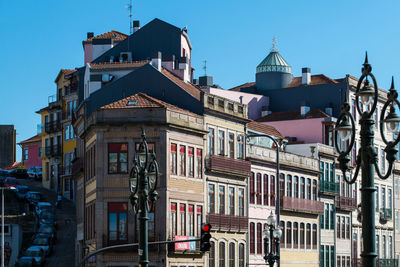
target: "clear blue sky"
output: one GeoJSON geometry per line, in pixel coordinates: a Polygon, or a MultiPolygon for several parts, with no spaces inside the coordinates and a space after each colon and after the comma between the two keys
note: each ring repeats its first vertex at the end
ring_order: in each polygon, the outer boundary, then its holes
{"type": "MultiPolygon", "coordinates": [[[[279,1],[254,0],[250,1],[222,0],[189,1],[185,0],[133,0],[133,14],[135,20],[140,20],[142,26],[154,18],[159,18],[179,27],[187,26],[193,48],[192,57],[196,77],[203,74],[202,61],[207,60],[207,74],[214,76],[214,82],[225,88],[230,88],[245,82],[254,81],[256,65],[268,54],[273,36],[277,36],[279,52],[292,67],[294,76],[301,75],[301,67],[310,67],[313,74],[322,73],[333,78],[344,77],[346,73],[359,77],[364,54],[368,49],[369,58],[380,87],[388,88],[392,74],[400,87],[400,70],[399,66],[400,30],[399,20],[400,0],[375,1],[370,0],[360,1],[323,1],[318,0],[297,1],[293,0],[279,1]]],[[[129,24],[128,11],[125,7],[130,0],[90,0],[80,1],[74,0],[64,1],[44,0],[36,1],[26,0],[12,1],[0,0],[1,53],[0,96],[2,103],[0,110],[0,124],[14,124],[17,131],[17,142],[24,140],[36,134],[36,126],[40,121],[40,116],[34,112],[46,106],[48,96],[56,93],[55,78],[61,68],[73,68],[82,66],[83,60],[82,40],[86,38],[86,32],[93,31],[96,35],[111,30],[129,33],[129,24]]],[[[21,160],[20,149],[16,160],[21,160]]]]}

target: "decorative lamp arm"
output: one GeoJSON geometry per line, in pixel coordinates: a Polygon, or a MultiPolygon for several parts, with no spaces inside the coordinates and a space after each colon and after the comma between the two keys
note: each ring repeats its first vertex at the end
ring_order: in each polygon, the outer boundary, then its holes
{"type": "Polygon", "coordinates": [[[348,155],[345,155],[346,159],[345,160],[341,159],[342,155],[342,154],[339,155],[339,159],[338,159],[340,163],[339,164],[340,168],[342,171],[344,180],[349,184],[354,184],[358,176],[361,165],[361,160],[360,151],[357,156],[356,163],[356,169],[353,177],[352,177],[350,181],[346,175],[346,171],[349,169],[346,169],[346,165],[349,166],[345,163],[342,163],[342,162],[351,160],[347,157],[346,156],[348,155]]]}
{"type": "Polygon", "coordinates": [[[386,152],[386,160],[388,161],[389,165],[387,171],[383,176],[381,173],[378,164],[377,160],[374,161],[374,164],[375,170],[379,177],[380,178],[385,180],[386,179],[391,175],[393,167],[393,164],[396,158],[396,155],[398,151],[395,147],[396,146],[398,142],[389,142],[386,147],[384,151],[386,152]]]}

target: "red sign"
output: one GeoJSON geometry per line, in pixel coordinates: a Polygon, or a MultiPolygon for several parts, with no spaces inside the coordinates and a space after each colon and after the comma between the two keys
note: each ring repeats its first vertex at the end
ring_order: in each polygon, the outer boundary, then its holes
{"type": "MultiPolygon", "coordinates": [[[[178,242],[180,243],[175,243],[175,250],[189,250],[190,248],[189,242],[178,242]]],[[[184,240],[189,240],[190,237],[188,236],[175,236],[175,241],[184,240]]]]}

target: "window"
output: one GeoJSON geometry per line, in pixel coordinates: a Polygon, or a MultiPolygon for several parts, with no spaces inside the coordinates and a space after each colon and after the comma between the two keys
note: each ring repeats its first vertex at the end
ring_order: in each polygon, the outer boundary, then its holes
{"type": "Polygon", "coordinates": [[[203,223],[202,216],[202,206],[197,206],[197,236],[200,237],[201,233],[202,221],[203,223]]]}
{"type": "Polygon", "coordinates": [[[311,224],[308,223],[306,226],[306,241],[307,247],[305,248],[310,249],[311,249],[311,224]]]}
{"type": "Polygon", "coordinates": [[[387,253],[386,248],[387,250],[386,243],[386,235],[383,235],[382,243],[383,243],[382,245],[383,253],[382,257],[385,258],[387,258],[387,253]]]}
{"type": "Polygon", "coordinates": [[[298,248],[298,242],[299,244],[298,240],[299,242],[298,237],[298,224],[299,223],[295,222],[293,224],[293,248],[298,248]]]}
{"type": "MultiPolygon", "coordinates": [[[[334,246],[330,246],[330,256],[331,266],[333,266],[335,261],[335,259],[334,246]]],[[[344,258],[345,257],[341,258],[344,259],[344,258]]]]}
{"type": "Polygon", "coordinates": [[[385,170],[385,154],[384,149],[381,149],[381,168],[384,173],[385,170]]]}
{"type": "Polygon", "coordinates": [[[211,213],[215,213],[215,186],[213,184],[209,184],[208,189],[209,193],[208,191],[208,212],[211,213]]]}
{"type": "Polygon", "coordinates": [[[336,219],[336,225],[337,223],[336,228],[337,228],[336,230],[337,234],[337,238],[340,238],[340,232],[341,234],[340,229],[340,216],[337,216],[336,219]]]}
{"type": "Polygon", "coordinates": [[[285,190],[285,176],[284,174],[280,174],[279,184],[280,196],[284,196],[285,190]]]}
{"type": "Polygon", "coordinates": [[[219,186],[219,214],[224,215],[225,213],[225,187],[223,186],[219,186]]]}
{"type": "Polygon", "coordinates": [[[324,245],[320,245],[320,267],[324,267],[324,245]]]}
{"type": "Polygon", "coordinates": [[[196,177],[198,178],[202,178],[202,149],[196,149],[196,166],[197,168],[196,173],[196,177]]]}
{"type": "Polygon", "coordinates": [[[244,244],[240,243],[242,244],[239,244],[239,267],[243,267],[245,266],[244,262],[245,264],[245,248],[244,244]]]}
{"type": "Polygon", "coordinates": [[[214,151],[215,137],[215,130],[211,128],[209,128],[208,139],[208,152],[210,155],[214,155],[214,151]]]}
{"type": "Polygon", "coordinates": [[[310,200],[311,200],[311,179],[309,178],[307,178],[307,186],[306,188],[307,192],[306,196],[307,194],[307,199],[310,200]]]}
{"type": "Polygon", "coordinates": [[[344,238],[349,239],[350,239],[350,218],[348,217],[346,217],[345,220],[346,233],[346,237],[344,238]]]}
{"type": "Polygon", "coordinates": [[[127,239],[127,218],[128,204],[126,203],[108,203],[108,238],[110,242],[126,241],[127,239]]]}
{"type": "Polygon", "coordinates": [[[229,267],[235,267],[235,245],[234,243],[230,243],[229,246],[229,267]]]}
{"type": "Polygon", "coordinates": [[[315,224],[313,224],[312,233],[312,249],[317,249],[317,225],[315,224]]]}
{"type": "Polygon", "coordinates": [[[287,188],[286,192],[288,197],[292,197],[292,177],[291,175],[287,175],[287,188]]]}
{"type": "Polygon", "coordinates": [[[285,223],[286,222],[282,221],[280,223],[280,229],[282,232],[281,240],[280,244],[280,248],[284,248],[285,246],[285,223]]]}
{"type": "Polygon", "coordinates": [[[329,229],[329,204],[327,203],[325,203],[325,210],[324,208],[325,214],[325,229],[329,229]]]}
{"type": "Polygon", "coordinates": [[[182,235],[186,235],[186,205],[184,204],[180,204],[180,234],[182,235]]]}
{"type": "Polygon", "coordinates": [[[261,223],[257,223],[257,254],[262,254],[262,225],[261,223]]]}
{"type": "Polygon", "coordinates": [[[341,239],[342,237],[344,240],[345,236],[345,217],[341,217],[341,233],[342,231],[341,235],[341,239]]]}
{"type": "Polygon", "coordinates": [[[376,250],[378,258],[380,258],[380,252],[379,247],[380,249],[379,242],[379,235],[376,235],[376,250]]]}
{"type": "Polygon", "coordinates": [[[392,210],[392,189],[388,189],[388,209],[392,210]]]}
{"type": "Polygon", "coordinates": [[[243,159],[244,157],[244,136],[242,135],[238,135],[238,139],[237,146],[238,147],[237,151],[238,155],[237,158],[239,159],[243,159]]]}
{"type": "Polygon", "coordinates": [[[304,223],[300,223],[300,248],[303,249],[304,247],[305,242],[304,241],[304,232],[305,228],[304,223]]]}
{"type": "Polygon", "coordinates": [[[312,200],[317,200],[317,182],[318,181],[314,180],[312,182],[312,200]]]}
{"type": "Polygon", "coordinates": [[[388,254],[388,258],[392,258],[393,252],[392,254],[393,248],[393,243],[392,236],[389,236],[389,241],[388,254]]]}
{"type": "Polygon", "coordinates": [[[270,175],[270,204],[271,206],[275,206],[275,177],[272,175],[270,175]]]}
{"type": "Polygon", "coordinates": [[[42,148],[40,145],[38,152],[38,156],[41,157],[42,157],[43,153],[42,155],[42,148]]]}
{"type": "Polygon", "coordinates": [[[264,201],[264,205],[268,205],[268,175],[266,174],[264,174],[263,179],[264,179],[263,182],[264,183],[263,186],[264,191],[262,192],[264,192],[263,197],[264,201]]]}
{"type": "Polygon", "coordinates": [[[239,194],[238,198],[239,212],[238,216],[239,215],[240,216],[244,216],[244,189],[240,188],[239,190],[238,188],[238,196],[239,194]]]}
{"type": "Polygon", "coordinates": [[[221,267],[225,267],[225,243],[221,242],[219,245],[219,266],[221,267]]]}
{"type": "Polygon", "coordinates": [[[28,158],[29,152],[29,150],[28,149],[24,149],[23,152],[24,152],[23,155],[23,160],[28,160],[29,156],[28,158]]]}
{"type": "Polygon", "coordinates": [[[254,175],[255,176],[254,172],[252,172],[250,178],[250,204],[254,204],[255,202],[255,179],[254,175]]]}
{"type": "Polygon", "coordinates": [[[209,267],[215,267],[215,243],[212,241],[210,241],[210,245],[209,262],[209,267]]]}
{"type": "Polygon", "coordinates": [[[186,174],[186,147],[184,145],[180,145],[180,173],[178,173],[182,176],[185,176],[186,174]]]}
{"type": "Polygon", "coordinates": [[[128,165],[127,161],[128,153],[128,144],[126,143],[111,143],[109,144],[108,145],[108,173],[110,174],[127,173],[128,171],[128,165]]]}
{"type": "Polygon", "coordinates": [[[255,254],[255,224],[256,223],[252,222],[250,224],[250,254],[255,254]]]}
{"type": "Polygon", "coordinates": [[[305,179],[306,178],[302,177],[300,179],[300,197],[301,199],[305,199],[305,179]]]}
{"type": "Polygon", "coordinates": [[[262,204],[262,189],[261,178],[261,174],[259,173],[257,173],[257,194],[256,192],[257,200],[257,204],[260,205],[262,204]]]}
{"type": "Polygon", "coordinates": [[[235,215],[235,205],[234,207],[235,199],[235,189],[233,187],[229,187],[229,192],[228,190],[229,196],[229,215],[235,215]]]}
{"type": "Polygon", "coordinates": [[[291,222],[287,222],[286,229],[286,246],[287,248],[291,248],[292,234],[292,224],[291,222]]]}
{"type": "Polygon", "coordinates": [[[333,230],[334,230],[334,214],[335,216],[334,209],[334,205],[332,204],[330,204],[330,229],[333,230]]]}
{"type": "Polygon", "coordinates": [[[170,168],[171,174],[177,174],[177,145],[175,144],[171,144],[170,157],[170,168]]]}
{"type": "Polygon", "coordinates": [[[218,100],[218,105],[220,108],[224,108],[224,101],[222,100],[218,100]]]}
{"type": "Polygon", "coordinates": [[[188,220],[189,230],[188,235],[191,236],[195,236],[195,231],[194,214],[194,205],[188,205],[188,220]]]}
{"type": "Polygon", "coordinates": [[[376,186],[375,187],[376,196],[375,197],[376,201],[375,205],[376,203],[375,207],[376,211],[379,211],[379,188],[380,187],[376,186]]]}
{"type": "Polygon", "coordinates": [[[218,155],[220,155],[224,156],[225,154],[225,132],[221,130],[219,130],[218,133],[218,155]]]}
{"type": "Polygon", "coordinates": [[[194,148],[192,147],[188,147],[188,174],[190,177],[194,177],[194,148]]]}
{"type": "Polygon", "coordinates": [[[294,176],[294,183],[293,192],[293,196],[294,198],[298,198],[299,196],[299,180],[297,176],[294,176]]]}
{"type": "Polygon", "coordinates": [[[228,157],[230,158],[234,158],[234,133],[229,133],[228,151],[228,157]]]}
{"type": "Polygon", "coordinates": [[[176,215],[177,209],[177,203],[171,203],[171,212],[170,216],[171,224],[170,222],[171,230],[170,228],[171,236],[173,239],[177,233],[177,213],[176,215]]]}
{"type": "Polygon", "coordinates": [[[382,191],[382,208],[386,209],[384,208],[386,208],[386,190],[383,186],[381,189],[382,191]]]}

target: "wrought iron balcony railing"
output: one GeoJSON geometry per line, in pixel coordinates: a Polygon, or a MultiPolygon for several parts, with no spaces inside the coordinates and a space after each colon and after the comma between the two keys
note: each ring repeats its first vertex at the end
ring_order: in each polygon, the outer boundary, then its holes
{"type": "Polygon", "coordinates": [[[320,201],[304,199],[294,198],[283,196],[280,200],[281,209],[284,210],[293,211],[311,214],[323,214],[324,210],[324,203],[320,201]]]}
{"type": "Polygon", "coordinates": [[[357,208],[357,204],[356,199],[351,197],[347,197],[339,196],[340,197],[336,197],[335,201],[336,205],[336,208],[347,211],[352,211],[356,209],[357,208]]]}
{"type": "Polygon", "coordinates": [[[340,188],[340,184],[336,182],[322,181],[321,180],[320,188],[320,192],[324,194],[331,195],[339,195],[340,188]]]}
{"type": "Polygon", "coordinates": [[[228,158],[228,157],[217,155],[211,155],[207,158],[206,165],[206,169],[211,172],[213,172],[233,175],[243,177],[248,177],[251,171],[251,166],[250,162],[245,160],[239,159],[228,158]]]}
{"type": "Polygon", "coordinates": [[[225,231],[230,232],[247,232],[248,226],[248,217],[246,216],[224,215],[220,214],[209,214],[207,217],[207,222],[211,224],[213,230],[225,231]]]}

